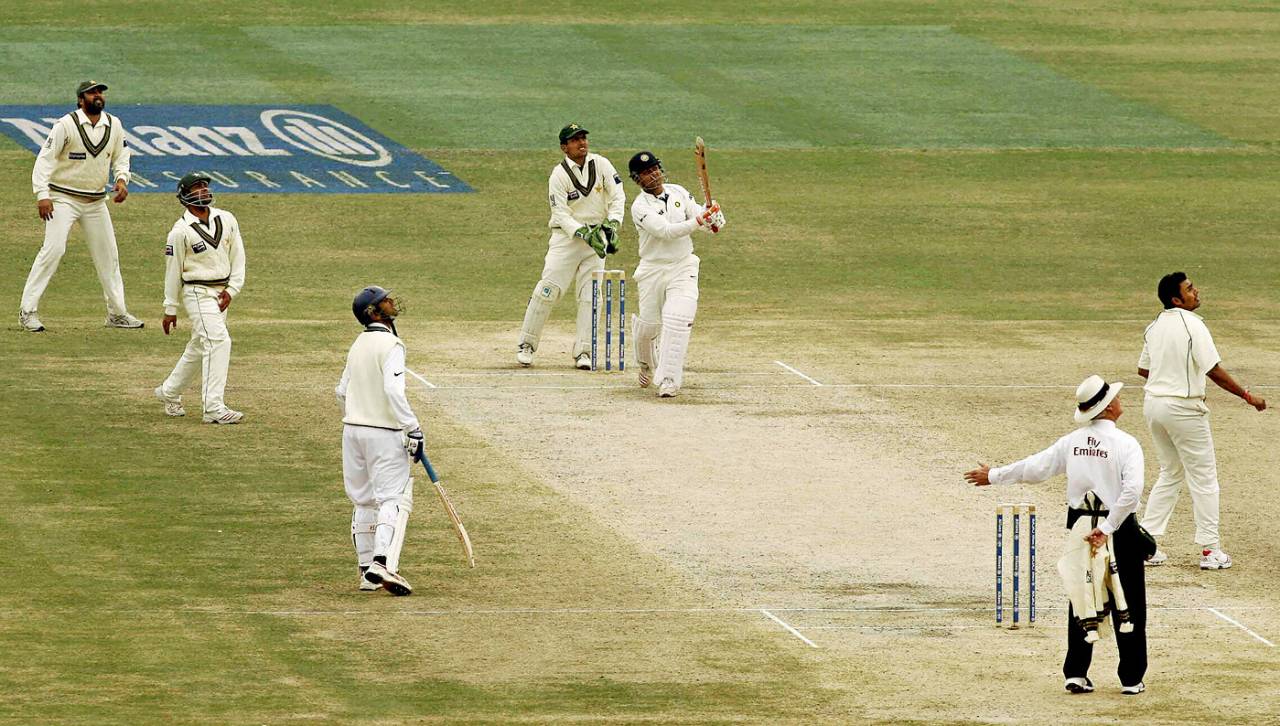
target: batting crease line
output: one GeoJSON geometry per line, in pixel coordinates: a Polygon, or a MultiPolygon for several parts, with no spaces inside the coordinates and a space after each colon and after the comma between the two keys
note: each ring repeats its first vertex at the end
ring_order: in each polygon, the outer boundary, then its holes
{"type": "Polygon", "coordinates": [[[438,387],[417,373],[410,369],[406,367],[406,369],[411,375],[422,383],[427,387],[431,389],[435,389],[438,387]]]}
{"type": "Polygon", "coordinates": [[[779,360],[775,360],[774,363],[806,380],[815,386],[822,386],[825,385],[789,365],[779,360]]]}
{"type": "Polygon", "coordinates": [[[767,610],[762,608],[758,611],[780,625],[793,635],[811,647],[817,649],[817,645],[789,624],[771,613],[767,610]]]}
{"type": "Polygon", "coordinates": [[[1222,619],[1238,627],[1257,640],[1270,647],[1274,648],[1275,644],[1255,632],[1243,624],[1212,607],[1207,607],[1206,609],[1222,619]]]}

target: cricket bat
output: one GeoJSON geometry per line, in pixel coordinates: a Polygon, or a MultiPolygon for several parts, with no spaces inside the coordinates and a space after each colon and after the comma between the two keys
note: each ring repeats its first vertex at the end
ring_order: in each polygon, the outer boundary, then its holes
{"type": "Polygon", "coordinates": [[[702,137],[698,136],[695,141],[695,149],[694,153],[696,162],[699,181],[704,200],[704,206],[710,206],[712,199],[712,195],[709,180],[706,161],[706,146],[702,137]]]}
{"type": "Polygon", "coordinates": [[[434,486],[448,516],[463,547],[466,560],[471,568],[475,567],[474,553],[472,544],[465,527],[457,513],[440,481],[439,477],[429,461],[424,450],[420,455],[420,460],[434,486]]]}

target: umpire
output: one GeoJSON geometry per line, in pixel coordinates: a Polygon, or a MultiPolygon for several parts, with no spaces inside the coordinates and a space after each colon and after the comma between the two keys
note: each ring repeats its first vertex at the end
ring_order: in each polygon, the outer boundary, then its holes
{"type": "MultiPolygon", "coordinates": [[[[1064,436],[1047,449],[1015,463],[993,469],[985,465],[964,474],[966,480],[978,486],[1022,482],[1035,483],[1063,473],[1067,474],[1068,531],[1082,515],[1096,517],[1097,524],[1085,538],[1095,547],[1102,546],[1111,536],[1115,563],[1129,609],[1133,632],[1121,633],[1119,618],[1112,618],[1119,655],[1118,674],[1123,695],[1137,695],[1145,690],[1143,679],[1147,666],[1144,560],[1154,553],[1154,544],[1139,527],[1135,518],[1143,487],[1144,459],[1140,445],[1131,435],[1118,429],[1116,422],[1124,411],[1118,395],[1124,383],[1108,383],[1094,374],[1081,383],[1076,392],[1077,403],[1073,418],[1080,427],[1064,436]],[[1102,508],[1089,507],[1089,502],[1100,502],[1102,508]]],[[[1095,689],[1087,674],[1094,649],[1073,609],[1069,609],[1066,657],[1063,666],[1066,689],[1073,693],[1090,693],[1095,689]]]]}

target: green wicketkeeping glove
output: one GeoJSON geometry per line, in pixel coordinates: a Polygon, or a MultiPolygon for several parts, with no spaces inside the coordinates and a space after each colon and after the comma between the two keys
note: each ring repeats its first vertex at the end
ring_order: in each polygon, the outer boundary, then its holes
{"type": "Polygon", "coordinates": [[[611,219],[607,219],[600,225],[600,229],[606,243],[606,254],[615,254],[618,250],[617,242],[619,222],[611,219]]]}
{"type": "Polygon", "coordinates": [[[608,244],[606,240],[601,226],[594,226],[589,228],[589,239],[586,240],[588,244],[602,260],[606,257],[608,244]]]}

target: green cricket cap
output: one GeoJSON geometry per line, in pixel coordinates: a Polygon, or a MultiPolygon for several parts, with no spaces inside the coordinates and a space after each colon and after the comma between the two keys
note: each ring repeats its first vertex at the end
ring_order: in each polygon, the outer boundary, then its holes
{"type": "Polygon", "coordinates": [[[89,91],[96,89],[107,90],[108,88],[107,84],[92,80],[81,81],[76,92],[77,97],[89,91]]]}
{"type": "Polygon", "coordinates": [[[570,123],[561,129],[559,133],[559,141],[562,145],[572,138],[581,134],[586,134],[590,133],[587,129],[576,123],[570,123]]]}

